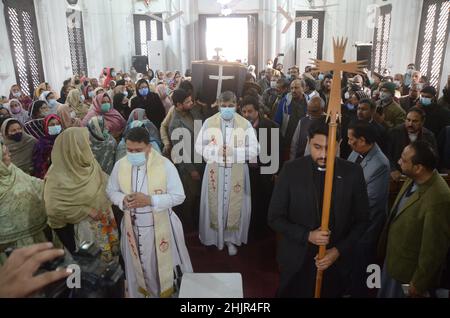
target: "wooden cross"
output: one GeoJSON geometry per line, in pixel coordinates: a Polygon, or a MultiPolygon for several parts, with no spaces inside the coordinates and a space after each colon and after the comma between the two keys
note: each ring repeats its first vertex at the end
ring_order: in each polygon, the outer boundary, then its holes
{"type": "Polygon", "coordinates": [[[209,76],[209,79],[216,80],[218,80],[217,93],[217,100],[222,92],[222,82],[225,80],[231,80],[235,78],[234,76],[223,76],[223,71],[224,65],[219,65],[219,74],[218,76],[212,75],[209,76]]]}
{"type": "MultiPolygon", "coordinates": [[[[356,73],[361,74],[366,62],[367,61],[361,61],[349,63],[343,63],[343,59],[347,43],[347,39],[342,38],[337,40],[333,38],[334,56],[335,63],[319,60],[313,60],[315,67],[314,69],[323,72],[323,73],[333,71],[333,76],[326,121],[329,121],[328,148],[327,154],[325,182],[322,214],[321,231],[329,231],[330,208],[331,204],[335,161],[337,143],[336,138],[338,122],[341,120],[341,83],[342,77],[341,72],[356,73]]],[[[323,271],[318,270],[316,278],[315,298],[320,298],[322,285],[323,271]]],[[[326,253],[326,246],[320,246],[318,258],[323,259],[326,253]]]]}

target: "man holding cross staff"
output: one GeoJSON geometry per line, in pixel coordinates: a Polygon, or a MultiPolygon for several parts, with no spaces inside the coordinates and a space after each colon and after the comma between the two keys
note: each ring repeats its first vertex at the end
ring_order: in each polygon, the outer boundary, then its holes
{"type": "Polygon", "coordinates": [[[368,201],[366,185],[361,166],[335,157],[340,140],[338,125],[340,114],[340,84],[342,71],[353,73],[359,72],[359,63],[342,64],[346,42],[340,40],[334,43],[335,63],[315,61],[318,69],[322,72],[334,71],[333,80],[327,117],[312,124],[309,131],[309,144],[311,155],[286,163],[281,172],[274,190],[269,210],[269,225],[281,235],[278,246],[277,258],[280,266],[280,285],[278,291],[278,297],[298,297],[302,298],[319,297],[342,297],[348,284],[352,248],[367,227],[368,213],[368,201]]]}

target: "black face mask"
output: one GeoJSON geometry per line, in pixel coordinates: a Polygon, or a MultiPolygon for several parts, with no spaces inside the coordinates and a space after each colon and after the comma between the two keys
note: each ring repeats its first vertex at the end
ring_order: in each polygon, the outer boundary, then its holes
{"type": "Polygon", "coordinates": [[[358,85],[354,84],[351,86],[351,90],[354,92],[362,91],[362,87],[358,85]]]}

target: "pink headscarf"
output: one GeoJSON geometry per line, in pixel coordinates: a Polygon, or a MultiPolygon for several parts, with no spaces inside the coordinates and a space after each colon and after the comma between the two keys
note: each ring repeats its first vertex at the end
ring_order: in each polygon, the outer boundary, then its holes
{"type": "Polygon", "coordinates": [[[96,96],[93,101],[93,109],[89,111],[87,115],[84,118],[82,122],[83,126],[87,126],[91,118],[97,116],[103,116],[106,127],[111,134],[115,136],[120,135],[124,129],[126,124],[125,120],[122,116],[117,110],[113,108],[111,100],[107,94],[108,93],[104,93],[96,96]],[[101,110],[102,101],[105,96],[109,98],[111,105],[111,109],[106,113],[102,113],[101,110]]]}

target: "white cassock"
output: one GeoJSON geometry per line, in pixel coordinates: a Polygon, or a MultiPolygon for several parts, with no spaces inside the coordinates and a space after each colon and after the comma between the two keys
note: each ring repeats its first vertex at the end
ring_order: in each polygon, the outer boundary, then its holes
{"type": "MultiPolygon", "coordinates": [[[[243,243],[247,244],[248,232],[251,216],[251,195],[249,171],[247,163],[244,166],[244,197],[241,212],[239,231],[226,231],[225,228],[228,216],[229,201],[231,193],[231,167],[224,167],[223,157],[218,155],[218,146],[211,145],[205,132],[208,127],[208,119],[204,124],[200,132],[196,141],[195,148],[197,153],[202,154],[206,162],[215,162],[219,164],[218,189],[219,196],[218,201],[218,231],[211,228],[209,203],[208,196],[208,172],[211,166],[207,163],[202,182],[200,209],[199,236],[201,243],[207,246],[214,245],[223,250],[224,242],[229,242],[239,246],[243,243]]],[[[248,143],[243,147],[234,148],[233,153],[236,157],[238,162],[256,162],[259,146],[255,131],[249,121],[246,133],[248,137],[248,143]]],[[[221,119],[221,124],[222,134],[228,146],[230,143],[234,125],[234,120],[228,121],[221,119]]]]}
{"type": "MultiPolygon", "coordinates": [[[[156,259],[156,249],[154,241],[155,237],[153,222],[153,209],[164,210],[169,209],[171,226],[172,253],[174,269],[178,264],[183,272],[192,272],[192,266],[186,246],[184,238],[182,223],[171,208],[179,205],[184,202],[185,197],[184,190],[177,171],[175,167],[168,159],[164,158],[164,162],[167,179],[167,194],[157,195],[151,195],[153,205],[136,209],[136,217],[133,228],[140,253],[140,258],[146,283],[152,295],[160,295],[160,290],[156,259]]],[[[135,271],[133,265],[131,253],[125,233],[126,233],[124,220],[122,220],[121,228],[122,232],[121,243],[121,250],[125,265],[125,270],[129,297],[134,298],[142,298],[143,296],[138,291],[138,286],[135,271]]],[[[110,200],[123,211],[123,201],[126,195],[121,191],[118,178],[119,170],[119,163],[116,163],[109,179],[107,190],[107,194],[110,200]]],[[[147,175],[145,165],[140,167],[133,167],[132,176],[132,191],[148,195],[147,175]]]]}

